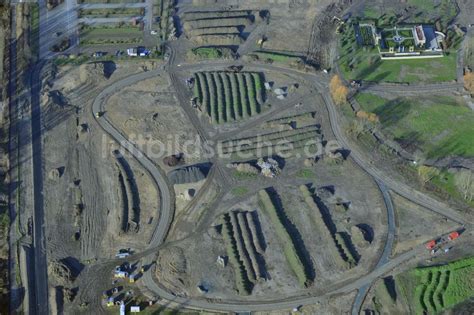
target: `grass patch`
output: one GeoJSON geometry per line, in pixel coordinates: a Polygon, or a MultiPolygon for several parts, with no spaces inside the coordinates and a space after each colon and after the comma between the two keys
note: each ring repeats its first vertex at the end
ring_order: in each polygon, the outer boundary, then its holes
{"type": "Polygon", "coordinates": [[[248,192],[248,188],[244,186],[236,186],[238,187],[234,187],[231,192],[232,192],[233,195],[239,197],[239,196],[243,196],[247,194],[248,192]]]}
{"type": "Polygon", "coordinates": [[[30,15],[31,21],[31,31],[30,46],[33,56],[38,57],[39,57],[39,5],[37,4],[31,4],[31,13],[30,11],[31,17],[30,15]]]}
{"type": "Polygon", "coordinates": [[[114,28],[98,27],[86,27],[81,30],[80,35],[83,36],[94,36],[98,37],[107,36],[111,36],[118,35],[116,36],[131,35],[138,36],[143,34],[143,31],[136,27],[118,27],[114,28]]]}
{"type": "Polygon", "coordinates": [[[303,168],[305,169],[300,169],[296,174],[297,177],[300,178],[307,179],[316,177],[315,176],[315,174],[313,170],[308,168],[303,168]]]}
{"type": "Polygon", "coordinates": [[[199,47],[191,50],[191,53],[192,57],[203,60],[204,59],[214,59],[231,58],[232,56],[232,50],[228,48],[206,47],[199,47]]]}
{"type": "Polygon", "coordinates": [[[85,17],[97,18],[100,17],[120,17],[135,16],[139,16],[144,15],[144,8],[115,8],[111,9],[107,8],[105,9],[79,9],[78,15],[80,18],[85,17]]]}
{"type": "Polygon", "coordinates": [[[283,252],[290,267],[295,274],[301,286],[307,286],[311,285],[313,279],[311,274],[310,267],[306,264],[301,252],[302,248],[297,243],[294,238],[296,236],[291,234],[288,226],[292,224],[287,217],[283,210],[276,205],[266,190],[262,190],[258,192],[259,198],[259,206],[267,215],[270,219],[275,229],[277,235],[283,248],[283,252]]]}
{"type": "Polygon", "coordinates": [[[381,108],[387,101],[387,100],[377,95],[368,93],[358,93],[355,97],[356,100],[360,105],[363,110],[367,112],[374,112],[377,108],[381,108]]]}
{"type": "Polygon", "coordinates": [[[275,62],[279,63],[283,63],[287,64],[292,63],[300,63],[303,61],[301,57],[292,55],[277,53],[278,52],[262,51],[257,51],[250,54],[249,55],[249,56],[265,62],[271,63],[275,62]]]}
{"type": "Polygon", "coordinates": [[[355,97],[363,109],[375,113],[379,117],[384,133],[406,147],[408,150],[421,149],[425,154],[427,158],[440,158],[450,156],[474,157],[474,112],[454,98],[447,97],[427,98],[420,99],[402,98],[389,101],[374,95],[363,92],[355,97]]]}
{"type": "Polygon", "coordinates": [[[258,176],[257,174],[244,172],[234,171],[233,173],[232,171],[232,176],[237,179],[240,180],[245,180],[254,179],[258,176]]]}
{"type": "Polygon", "coordinates": [[[397,282],[400,283],[400,290],[411,306],[415,314],[425,314],[423,313],[435,314],[462,302],[474,296],[474,287],[471,280],[474,279],[474,257],[471,257],[453,262],[446,265],[421,268],[409,271],[397,276],[397,282]]]}

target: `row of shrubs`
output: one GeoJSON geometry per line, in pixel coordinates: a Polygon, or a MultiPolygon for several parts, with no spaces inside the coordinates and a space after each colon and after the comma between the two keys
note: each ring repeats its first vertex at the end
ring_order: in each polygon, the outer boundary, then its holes
{"type": "Polygon", "coordinates": [[[331,246],[330,252],[338,265],[344,268],[351,268],[357,264],[357,259],[352,254],[346,241],[340,233],[333,233],[326,224],[324,220],[323,215],[310,190],[306,185],[300,185],[300,191],[302,192],[304,199],[312,214],[313,223],[315,224],[316,229],[321,235],[325,239],[325,243],[331,246]]]}
{"type": "Polygon", "coordinates": [[[255,222],[251,212],[233,211],[224,215],[223,233],[228,255],[229,255],[231,264],[234,265],[237,291],[241,294],[249,294],[257,281],[265,278],[264,261],[261,255],[263,255],[263,250],[258,238],[255,222]]]}
{"type": "Polygon", "coordinates": [[[262,86],[262,76],[258,73],[211,72],[197,72],[195,76],[194,94],[200,104],[204,107],[212,122],[218,124],[248,118],[261,112],[261,106],[264,102],[264,92],[262,86]]]}
{"type": "Polygon", "coordinates": [[[253,287],[253,283],[250,281],[244,260],[239,251],[239,246],[235,237],[234,226],[232,225],[231,218],[230,214],[226,213],[224,216],[222,232],[223,237],[226,247],[227,255],[229,259],[230,264],[234,267],[235,279],[236,288],[238,293],[242,295],[249,295],[252,291],[253,287]]]}
{"type": "Polygon", "coordinates": [[[423,267],[415,269],[413,273],[418,282],[416,285],[414,293],[415,314],[434,314],[459,303],[470,297],[474,296],[474,288],[472,285],[472,279],[474,276],[474,257],[470,257],[443,265],[428,267],[423,267]]]}
{"type": "Polygon", "coordinates": [[[283,247],[284,254],[290,267],[295,274],[301,286],[307,287],[311,285],[313,280],[313,276],[311,270],[312,267],[307,265],[308,263],[301,253],[301,252],[296,249],[299,248],[289,231],[286,224],[289,220],[286,216],[283,210],[278,208],[274,203],[267,190],[262,190],[258,192],[259,203],[259,207],[263,209],[269,218],[283,247]]]}

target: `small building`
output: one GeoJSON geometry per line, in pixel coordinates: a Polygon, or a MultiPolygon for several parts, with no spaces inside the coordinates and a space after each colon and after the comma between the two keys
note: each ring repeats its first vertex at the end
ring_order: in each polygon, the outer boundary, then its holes
{"type": "Polygon", "coordinates": [[[130,56],[134,57],[138,56],[138,50],[135,46],[134,48],[128,48],[127,51],[127,55],[130,56]]]}
{"type": "Polygon", "coordinates": [[[139,56],[141,57],[148,56],[150,53],[150,51],[146,49],[144,48],[146,47],[133,47],[127,49],[127,55],[133,57],[139,56]]]}
{"type": "Polygon", "coordinates": [[[386,60],[393,59],[434,58],[443,56],[443,52],[441,44],[445,37],[444,33],[437,32],[433,26],[421,24],[413,25],[403,25],[392,27],[382,28],[378,28],[373,24],[365,23],[353,24],[357,42],[361,46],[377,47],[381,58],[386,60]]]}
{"type": "Polygon", "coordinates": [[[140,311],[140,306],[131,306],[130,311],[132,313],[139,313],[140,311]]]}
{"type": "Polygon", "coordinates": [[[413,35],[415,40],[415,44],[418,46],[421,46],[426,44],[426,39],[422,25],[418,25],[413,28],[413,35]]]}

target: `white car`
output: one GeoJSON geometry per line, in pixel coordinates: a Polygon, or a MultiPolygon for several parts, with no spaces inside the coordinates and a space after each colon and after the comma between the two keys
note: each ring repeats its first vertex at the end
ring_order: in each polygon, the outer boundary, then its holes
{"type": "Polygon", "coordinates": [[[155,30],[153,30],[149,33],[152,35],[156,35],[159,33],[155,30]]]}

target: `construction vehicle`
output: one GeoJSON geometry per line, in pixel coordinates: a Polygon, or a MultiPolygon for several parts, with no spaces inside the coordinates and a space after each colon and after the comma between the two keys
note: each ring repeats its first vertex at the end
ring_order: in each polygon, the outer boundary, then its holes
{"type": "Polygon", "coordinates": [[[267,40],[266,36],[263,36],[257,40],[256,43],[260,48],[263,48],[263,45],[267,40]]]}
{"type": "Polygon", "coordinates": [[[194,97],[190,99],[190,105],[193,107],[191,108],[196,108],[198,107],[197,102],[197,97],[194,97]]]}
{"type": "Polygon", "coordinates": [[[426,243],[425,247],[430,250],[431,250],[435,247],[437,243],[436,244],[436,240],[430,240],[430,241],[426,243]]]}
{"type": "Polygon", "coordinates": [[[95,117],[98,118],[102,117],[104,114],[104,112],[100,111],[95,113],[95,117]]]}
{"type": "Polygon", "coordinates": [[[455,231],[453,232],[448,235],[448,239],[451,241],[455,240],[456,239],[460,236],[459,232],[455,231]]]}
{"type": "Polygon", "coordinates": [[[453,231],[447,235],[443,236],[440,238],[428,241],[425,245],[426,248],[431,251],[431,254],[435,254],[441,246],[447,243],[455,240],[460,236],[460,232],[456,231],[453,231]]]}

